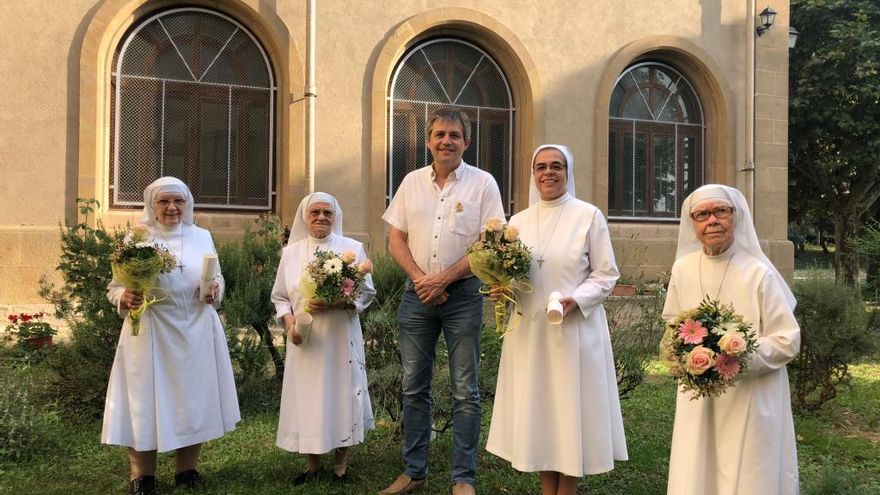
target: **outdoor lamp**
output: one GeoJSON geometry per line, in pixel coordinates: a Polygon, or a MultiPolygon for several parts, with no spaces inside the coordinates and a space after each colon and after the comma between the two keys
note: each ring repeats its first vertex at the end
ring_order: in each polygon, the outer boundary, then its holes
{"type": "Polygon", "coordinates": [[[795,47],[799,33],[795,28],[790,26],[789,29],[789,48],[792,49],[795,47]]]}
{"type": "Polygon", "coordinates": [[[759,15],[761,23],[757,26],[756,31],[758,36],[762,36],[774,23],[777,12],[768,5],[759,15]]]}

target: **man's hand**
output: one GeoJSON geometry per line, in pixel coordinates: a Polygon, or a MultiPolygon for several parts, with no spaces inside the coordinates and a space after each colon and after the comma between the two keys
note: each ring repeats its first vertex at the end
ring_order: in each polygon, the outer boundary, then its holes
{"type": "Polygon", "coordinates": [[[445,292],[445,288],[449,285],[444,272],[427,275],[424,275],[413,280],[415,291],[420,299],[424,304],[428,304],[442,296],[442,301],[433,304],[439,304],[445,301],[448,296],[445,292]]]}

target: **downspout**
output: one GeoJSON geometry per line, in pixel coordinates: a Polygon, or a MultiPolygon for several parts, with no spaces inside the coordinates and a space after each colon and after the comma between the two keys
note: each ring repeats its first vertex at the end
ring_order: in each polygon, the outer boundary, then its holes
{"type": "Polygon", "coordinates": [[[307,195],[315,191],[315,131],[316,95],[315,74],[316,32],[316,0],[307,0],[307,45],[306,68],[307,74],[304,95],[306,102],[307,135],[306,152],[307,195]]]}
{"type": "Polygon", "coordinates": [[[756,168],[755,163],[756,150],[755,141],[756,76],[756,43],[755,20],[756,0],[748,0],[745,28],[747,53],[746,71],[747,75],[745,106],[745,151],[746,155],[744,166],[740,171],[744,174],[743,185],[752,215],[753,223],[757,224],[757,213],[755,209],[756,168]]]}

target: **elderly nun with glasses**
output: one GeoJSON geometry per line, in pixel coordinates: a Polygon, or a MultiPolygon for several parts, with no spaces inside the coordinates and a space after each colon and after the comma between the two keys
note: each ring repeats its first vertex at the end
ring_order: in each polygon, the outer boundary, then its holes
{"type": "Polygon", "coordinates": [[[706,296],[732,306],[757,333],[758,347],[741,379],[720,396],[695,399],[678,389],[667,494],[672,495],[726,495],[749,494],[785,495],[798,493],[798,466],[786,364],[799,352],[800,330],[793,313],[796,301],[786,282],[761,249],[745,197],[735,188],[713,184],[699,187],[683,202],[677,251],[663,313],[664,320],[673,321],[681,312],[697,307],[706,296]]]}
{"type": "MultiPolygon", "coordinates": [[[[532,263],[529,276],[534,292],[520,294],[522,317],[518,327],[509,331],[504,338],[490,430],[486,447],[489,452],[509,461],[515,470],[539,473],[543,495],[575,495],[580,477],[611,471],[616,461],[628,459],[609,331],[603,304],[619,277],[606,220],[598,208],[574,197],[574,160],[569,148],[559,145],[542,145],[533,154],[529,207],[510,218],[510,225],[518,228],[523,242],[532,250],[532,263]],[[558,319],[548,318],[548,302],[554,292],[558,294],[558,319]]],[[[492,295],[497,299],[500,289],[495,288],[492,295]]]]}
{"type": "Polygon", "coordinates": [[[124,286],[115,279],[108,285],[108,298],[125,320],[122,328],[108,387],[101,439],[102,443],[128,447],[131,470],[130,492],[134,494],[152,494],[157,492],[156,469],[157,452],[176,451],[175,485],[189,489],[201,488],[202,482],[197,466],[202,443],[222,436],[233,429],[240,418],[233,373],[224,331],[217,313],[223,293],[223,278],[218,269],[210,291],[200,299],[200,290],[203,258],[216,252],[210,233],[193,224],[193,197],[187,185],[174,177],[162,177],[145,188],[142,222],[149,234],[148,240],[168,249],[177,260],[177,266],[168,273],[159,275],[157,288],[148,295],[158,299],[141,315],[138,335],[132,335],[130,318],[126,318],[128,311],[144,304],[145,294],[124,286]]]}
{"type": "Polygon", "coordinates": [[[343,302],[330,306],[303,296],[300,285],[306,264],[315,259],[316,250],[332,251],[338,254],[353,253],[358,265],[370,263],[361,243],[342,235],[342,211],[335,197],[327,193],[317,192],[304,197],[296,211],[288,245],[283,251],[271,297],[279,324],[284,328],[288,342],[286,358],[276,444],[284,450],[308,454],[308,468],[291,479],[295,486],[324,477],[320,456],[335,449],[333,465],[328,477],[331,482],[346,482],[349,447],[363,442],[366,431],[375,427],[367,385],[364,344],[359,315],[372,301],[375,295],[371,277],[367,274],[359,297],[352,306],[343,302]],[[308,335],[302,335],[303,320],[311,321],[308,335]]]}

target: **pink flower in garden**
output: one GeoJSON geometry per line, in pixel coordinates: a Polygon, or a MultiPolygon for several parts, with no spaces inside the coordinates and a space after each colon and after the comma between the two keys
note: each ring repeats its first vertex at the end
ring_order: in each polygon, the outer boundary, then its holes
{"type": "Polygon", "coordinates": [[[719,353],[716,357],[715,371],[725,380],[730,380],[736,376],[740,371],[740,365],[738,360],[734,357],[721,353],[719,353]]]}
{"type": "Polygon", "coordinates": [[[704,337],[708,336],[708,330],[697,321],[690,319],[686,319],[679,327],[679,333],[678,337],[686,344],[698,344],[702,343],[704,337]]]}
{"type": "Polygon", "coordinates": [[[354,287],[354,282],[353,280],[349,278],[345,278],[343,282],[342,291],[342,292],[345,296],[349,296],[352,294],[354,287]]]}

